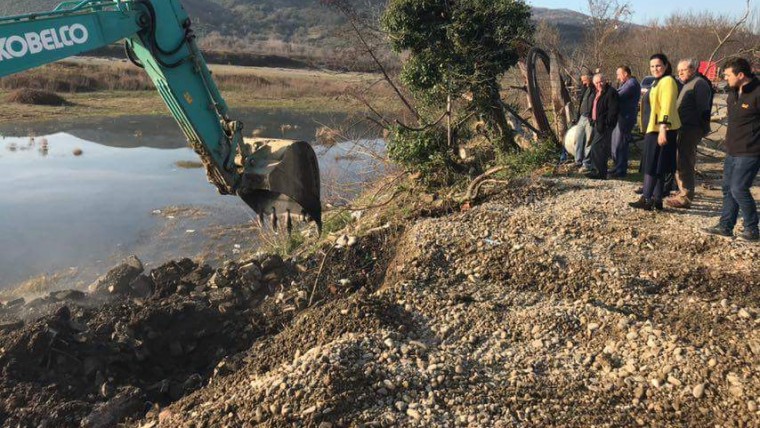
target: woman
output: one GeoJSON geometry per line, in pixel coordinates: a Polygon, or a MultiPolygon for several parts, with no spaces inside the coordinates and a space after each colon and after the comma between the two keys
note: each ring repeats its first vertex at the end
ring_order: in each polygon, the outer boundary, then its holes
{"type": "Polygon", "coordinates": [[[655,79],[649,94],[650,114],[645,136],[641,170],[644,174],[643,195],[638,201],[628,204],[634,208],[649,210],[663,210],[664,176],[674,173],[676,168],[677,132],[681,125],[677,109],[678,87],[676,80],[672,76],[672,67],[665,54],[655,54],[650,57],[650,73],[655,79]]]}

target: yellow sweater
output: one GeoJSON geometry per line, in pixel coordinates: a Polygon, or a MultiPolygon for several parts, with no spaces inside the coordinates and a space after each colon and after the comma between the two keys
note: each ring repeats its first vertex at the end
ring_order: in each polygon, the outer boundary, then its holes
{"type": "Polygon", "coordinates": [[[661,78],[655,87],[650,90],[649,101],[651,109],[650,117],[646,133],[659,132],[659,125],[663,123],[667,124],[669,130],[676,130],[681,127],[681,123],[677,108],[678,88],[676,81],[672,76],[666,76],[661,78]]]}

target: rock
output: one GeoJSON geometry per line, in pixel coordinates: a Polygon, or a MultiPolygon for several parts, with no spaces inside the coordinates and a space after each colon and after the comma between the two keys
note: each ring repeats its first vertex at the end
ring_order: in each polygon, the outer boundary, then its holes
{"type": "Polygon", "coordinates": [[[254,285],[259,286],[262,276],[262,272],[260,268],[254,263],[249,263],[242,266],[238,269],[238,273],[243,284],[248,285],[254,285]]]}
{"type": "Polygon", "coordinates": [[[81,426],[85,428],[104,428],[116,426],[120,422],[129,417],[134,418],[141,417],[145,406],[145,397],[142,391],[138,388],[131,386],[121,388],[115,396],[107,402],[97,405],[91,413],[81,422],[81,426]]]}
{"type": "Polygon", "coordinates": [[[751,400],[747,402],[747,407],[749,411],[754,413],[755,412],[758,410],[758,406],[756,402],[751,400]]]}
{"type": "Polygon", "coordinates": [[[705,384],[701,383],[703,384],[698,384],[693,387],[692,394],[695,398],[699,399],[703,396],[705,389],[705,384]]]}
{"type": "Polygon", "coordinates": [[[50,293],[50,297],[54,300],[59,301],[78,301],[82,300],[87,296],[84,292],[77,290],[61,290],[59,291],[55,291],[50,293]]]}
{"type": "Polygon", "coordinates": [[[282,259],[279,255],[268,255],[262,260],[261,265],[261,274],[267,274],[283,267],[284,263],[282,259]]]}
{"type": "Polygon", "coordinates": [[[421,419],[421,415],[420,412],[415,409],[409,408],[406,410],[406,414],[410,417],[415,420],[419,420],[421,419]]]}
{"type": "Polygon", "coordinates": [[[149,297],[153,294],[155,286],[152,279],[146,275],[140,273],[135,279],[131,281],[129,286],[130,290],[130,295],[140,298],[144,299],[149,297]]]}
{"type": "Polygon", "coordinates": [[[173,414],[172,413],[169,409],[165,409],[160,412],[158,416],[159,424],[162,424],[166,422],[171,418],[173,414]]]}
{"type": "Polygon", "coordinates": [[[7,302],[5,306],[7,308],[12,308],[24,305],[26,301],[25,300],[24,298],[17,298],[19,299],[12,300],[7,302]]]}
{"type": "Polygon", "coordinates": [[[24,325],[24,321],[22,320],[17,320],[15,321],[0,321],[0,332],[9,332],[17,330],[23,327],[24,325]]]}
{"type": "Polygon", "coordinates": [[[108,294],[127,295],[131,291],[130,287],[130,283],[138,277],[144,270],[142,263],[137,257],[133,255],[128,258],[123,262],[110,270],[104,275],[99,278],[93,283],[89,287],[90,292],[98,294],[108,294]]]}

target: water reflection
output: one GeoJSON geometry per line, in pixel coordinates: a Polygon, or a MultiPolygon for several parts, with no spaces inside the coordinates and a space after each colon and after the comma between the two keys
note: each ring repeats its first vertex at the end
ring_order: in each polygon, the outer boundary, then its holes
{"type": "MultiPolygon", "coordinates": [[[[221,197],[206,179],[204,169],[177,167],[199,161],[197,155],[187,146],[170,118],[151,118],[143,123],[143,118],[127,118],[114,121],[61,125],[65,132],[45,132],[53,125],[42,124],[31,133],[34,137],[6,136],[15,132],[12,126],[0,127],[0,146],[7,149],[0,153],[0,250],[0,289],[40,274],[77,270],[69,282],[86,284],[123,257],[134,252],[150,267],[159,262],[178,257],[201,257],[213,262],[255,248],[259,243],[256,228],[252,226],[253,212],[238,198],[231,196],[221,197]]],[[[328,146],[316,146],[322,177],[324,200],[338,201],[357,193],[364,183],[381,173],[383,168],[370,153],[384,153],[382,140],[367,139],[328,146]]],[[[258,126],[285,132],[288,138],[313,140],[320,125],[308,117],[280,117],[266,113],[258,126]],[[283,123],[291,125],[288,129],[278,127],[283,123]]]]}

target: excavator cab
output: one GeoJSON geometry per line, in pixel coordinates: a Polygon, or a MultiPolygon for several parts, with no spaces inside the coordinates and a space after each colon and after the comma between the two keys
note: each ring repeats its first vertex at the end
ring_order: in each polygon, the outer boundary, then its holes
{"type": "Polygon", "coordinates": [[[314,221],[321,232],[320,178],[317,158],[310,145],[301,141],[262,139],[245,140],[242,136],[243,124],[229,118],[227,105],[217,87],[196,43],[191,21],[179,0],[78,0],[62,2],[52,11],[0,18],[0,77],[76,55],[123,40],[128,58],[148,74],[190,145],[203,161],[209,181],[223,194],[238,195],[262,217],[271,216],[274,228],[283,222],[290,232],[296,218],[314,221]]]}

